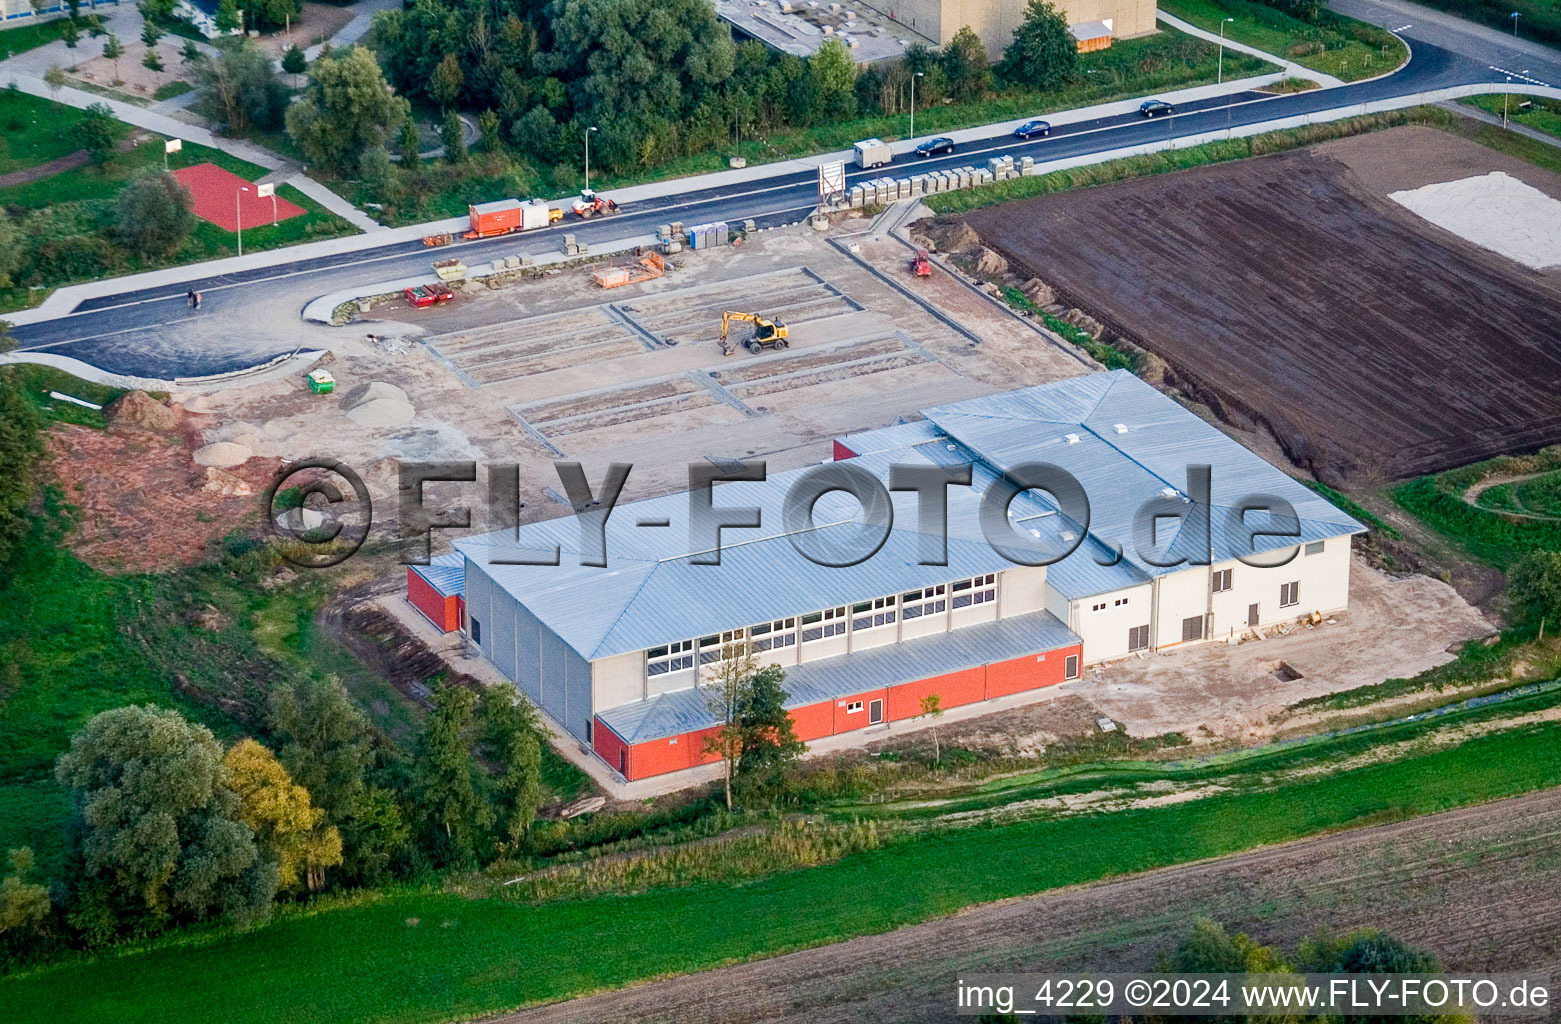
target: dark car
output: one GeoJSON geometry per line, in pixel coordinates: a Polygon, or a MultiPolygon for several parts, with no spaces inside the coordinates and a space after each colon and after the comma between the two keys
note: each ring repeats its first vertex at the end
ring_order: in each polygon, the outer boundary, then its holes
{"type": "Polygon", "coordinates": [[[1146,117],[1153,117],[1174,114],[1174,107],[1164,100],[1152,99],[1142,103],[1139,109],[1141,114],[1146,117]]]}
{"type": "Polygon", "coordinates": [[[1013,135],[1022,139],[1030,139],[1038,136],[1042,137],[1049,136],[1051,129],[1049,122],[1042,120],[1032,120],[1026,122],[1015,129],[1013,135]]]}
{"type": "Polygon", "coordinates": [[[925,158],[940,154],[953,152],[955,147],[954,141],[950,138],[944,137],[938,137],[930,140],[916,147],[914,152],[917,157],[925,158]]]}

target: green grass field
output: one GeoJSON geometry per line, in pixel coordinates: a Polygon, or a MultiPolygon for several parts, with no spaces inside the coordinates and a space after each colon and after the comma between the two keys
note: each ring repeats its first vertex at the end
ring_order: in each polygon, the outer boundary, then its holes
{"type": "Polygon", "coordinates": [[[48,44],[61,38],[66,18],[56,18],[48,21],[36,21],[14,28],[7,28],[0,32],[0,60],[48,44]]]}
{"type": "Polygon", "coordinates": [[[1218,32],[1223,19],[1234,18],[1226,27],[1226,37],[1349,82],[1390,72],[1408,59],[1408,50],[1399,39],[1373,25],[1329,13],[1317,24],[1306,23],[1275,7],[1250,0],[1161,0],[1160,9],[1209,32],[1218,32]]]}
{"type": "MultiPolygon", "coordinates": [[[[15,278],[16,286],[0,293],[0,311],[27,307],[32,286],[50,289],[74,282],[236,255],[236,235],[203,220],[177,250],[164,259],[149,259],[95,243],[113,225],[115,197],[130,179],[146,170],[164,167],[163,138],[155,136],[132,149],[115,153],[103,166],[83,165],[32,181],[0,189],[0,205],[28,221],[29,252],[15,278]],[[87,247],[88,253],[73,260],[55,256],[45,263],[37,258],[43,248],[87,247]]],[[[0,140],[0,173],[40,164],[78,149],[67,130],[81,115],[75,108],[60,108],[53,130],[48,125],[56,113],[48,101],[0,90],[0,124],[18,123],[24,127],[0,140]]],[[[257,251],[355,233],[357,229],[290,185],[281,185],[276,194],[304,208],[304,215],[245,231],[245,251],[257,251]]],[[[265,176],[267,169],[213,148],[186,141],[181,152],[167,156],[167,166],[174,169],[210,162],[251,181],[265,176]]]]}
{"type": "Polygon", "coordinates": [[[1521,518],[1502,515],[1502,510],[1531,509],[1541,515],[1561,515],[1561,447],[1552,447],[1530,456],[1506,456],[1402,483],[1392,491],[1393,501],[1476,558],[1503,569],[1528,550],[1561,550],[1561,517],[1550,519],[1521,518]],[[1524,476],[1536,473],[1544,474],[1516,486],[1500,484],[1481,494],[1473,505],[1465,498],[1471,487],[1492,476],[1524,476]]]}
{"type": "Polygon", "coordinates": [[[79,121],[82,112],[75,108],[17,91],[0,88],[0,143],[0,174],[21,170],[74,152],[80,146],[72,139],[70,129],[79,121]]]}
{"type": "Polygon", "coordinates": [[[1496,94],[1466,98],[1462,102],[1496,116],[1502,116],[1504,111],[1509,121],[1561,138],[1561,101],[1519,94],[1506,95],[1496,94]],[[1530,104],[1527,109],[1521,107],[1525,103],[1530,104]]]}
{"type": "MultiPolygon", "coordinates": [[[[738,887],[708,885],[525,907],[423,891],[385,893],[284,913],[272,924],[243,934],[195,933],[103,959],[68,963],[0,981],[0,993],[15,1023],[114,1020],[128,1024],[193,1019],[216,1005],[231,1019],[253,1022],[426,1022],[450,1020],[889,929],[956,911],[965,906],[1237,851],[1355,825],[1402,819],[1561,784],[1561,724],[1546,722],[1510,729],[1394,761],[1313,777],[1283,786],[1110,814],[981,826],[928,833],[818,867],[783,873],[738,887]]],[[[1507,705],[1509,715],[1544,705],[1536,700],[1507,705]]]]}

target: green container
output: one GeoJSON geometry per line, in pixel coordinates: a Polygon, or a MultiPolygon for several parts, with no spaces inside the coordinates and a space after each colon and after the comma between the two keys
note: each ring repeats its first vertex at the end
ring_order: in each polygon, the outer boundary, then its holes
{"type": "Polygon", "coordinates": [[[310,372],[307,376],[309,386],[311,391],[317,394],[328,394],[333,392],[335,384],[333,377],[325,371],[318,370],[310,372]]]}

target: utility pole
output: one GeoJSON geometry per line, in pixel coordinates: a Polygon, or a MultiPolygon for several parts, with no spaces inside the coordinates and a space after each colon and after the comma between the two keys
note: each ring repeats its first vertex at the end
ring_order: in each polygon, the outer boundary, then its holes
{"type": "Polygon", "coordinates": [[[585,191],[590,192],[590,148],[591,134],[598,131],[598,126],[591,126],[586,129],[585,134],[585,191]]]}
{"type": "Polygon", "coordinates": [[[245,186],[239,188],[235,195],[236,228],[237,234],[238,256],[242,257],[243,253],[242,244],[242,221],[241,200],[242,194],[249,191],[249,187],[245,186]]]}
{"type": "Polygon", "coordinates": [[[1222,84],[1223,52],[1225,47],[1224,38],[1226,24],[1233,22],[1235,18],[1229,17],[1221,19],[1219,50],[1217,65],[1217,85],[1222,84]]]}

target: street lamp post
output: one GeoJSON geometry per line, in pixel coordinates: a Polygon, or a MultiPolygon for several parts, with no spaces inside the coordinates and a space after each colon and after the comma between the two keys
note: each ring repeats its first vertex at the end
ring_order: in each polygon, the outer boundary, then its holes
{"type": "Polygon", "coordinates": [[[1224,46],[1224,37],[1226,24],[1233,22],[1235,18],[1229,17],[1221,19],[1219,50],[1217,65],[1217,85],[1222,83],[1223,54],[1224,46]]]}
{"type": "Polygon", "coordinates": [[[924,72],[917,72],[913,74],[910,83],[910,136],[913,141],[915,137],[915,97],[916,79],[920,78],[924,76],[924,72]]]}
{"type": "Polygon", "coordinates": [[[1522,17],[1521,12],[1514,11],[1509,16],[1513,24],[1513,32],[1515,39],[1518,35],[1518,19],[1522,17]]]}
{"type": "Polygon", "coordinates": [[[598,131],[597,125],[586,128],[585,135],[585,191],[590,192],[590,146],[591,134],[598,131]]]}
{"type": "Polygon", "coordinates": [[[1509,91],[1504,93],[1503,117],[1502,122],[1504,129],[1508,124],[1508,118],[1510,98],[1510,84],[1512,80],[1511,76],[1507,76],[1506,80],[1509,86],[1509,91]]]}
{"type": "Polygon", "coordinates": [[[242,244],[242,222],[241,199],[243,193],[249,192],[249,188],[245,186],[239,188],[235,195],[235,205],[237,234],[238,256],[242,257],[243,253],[242,244]]]}

